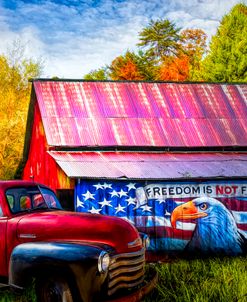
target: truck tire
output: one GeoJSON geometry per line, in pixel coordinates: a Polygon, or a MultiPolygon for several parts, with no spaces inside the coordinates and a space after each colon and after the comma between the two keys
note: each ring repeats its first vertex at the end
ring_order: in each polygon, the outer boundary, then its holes
{"type": "Polygon", "coordinates": [[[37,301],[40,302],[74,302],[71,289],[66,279],[58,276],[52,276],[45,278],[44,277],[36,279],[36,287],[37,301]]]}

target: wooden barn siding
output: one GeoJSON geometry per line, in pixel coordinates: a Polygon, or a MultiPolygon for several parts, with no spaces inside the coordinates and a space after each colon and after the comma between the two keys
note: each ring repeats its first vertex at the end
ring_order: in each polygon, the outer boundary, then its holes
{"type": "Polygon", "coordinates": [[[45,135],[44,129],[39,108],[37,102],[35,102],[34,114],[34,118],[31,138],[28,159],[25,166],[22,177],[25,180],[33,180],[40,183],[44,184],[50,187],[55,190],[60,189],[70,189],[74,188],[74,180],[68,178],[66,175],[56,163],[55,161],[47,152],[49,149],[45,135]]]}

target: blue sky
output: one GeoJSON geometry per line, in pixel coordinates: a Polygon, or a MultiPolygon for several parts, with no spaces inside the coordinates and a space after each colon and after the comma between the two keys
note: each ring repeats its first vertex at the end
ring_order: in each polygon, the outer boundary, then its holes
{"type": "MultiPolygon", "coordinates": [[[[232,7],[240,1],[236,0],[119,0],[87,0],[83,1],[69,0],[34,0],[30,1],[24,0],[0,0],[0,53],[7,53],[14,41],[20,40],[25,47],[26,56],[36,59],[41,59],[44,63],[43,77],[59,76],[65,78],[81,78],[92,69],[96,69],[106,64],[110,64],[113,59],[127,50],[136,50],[136,45],[138,41],[138,33],[152,20],[168,18],[181,28],[201,28],[211,37],[215,32],[223,15],[229,12],[232,7]]],[[[243,0],[243,3],[247,4],[247,0],[243,0]]]]}

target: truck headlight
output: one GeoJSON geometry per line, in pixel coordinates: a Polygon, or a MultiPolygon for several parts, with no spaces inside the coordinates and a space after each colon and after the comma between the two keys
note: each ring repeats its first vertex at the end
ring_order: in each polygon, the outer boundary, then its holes
{"type": "Polygon", "coordinates": [[[108,253],[104,251],[102,251],[99,256],[98,261],[98,270],[100,273],[104,273],[107,272],[108,269],[110,264],[110,257],[108,253]]]}

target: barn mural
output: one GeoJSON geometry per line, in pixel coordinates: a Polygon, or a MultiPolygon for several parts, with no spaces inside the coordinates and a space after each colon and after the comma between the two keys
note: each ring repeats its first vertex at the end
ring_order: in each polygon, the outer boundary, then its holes
{"type": "Polygon", "coordinates": [[[75,207],[78,212],[87,212],[121,217],[130,221],[142,232],[148,233],[152,241],[148,250],[169,253],[178,252],[198,252],[202,254],[214,253],[218,254],[237,255],[246,252],[247,243],[247,181],[225,181],[183,182],[111,181],[79,180],[75,189],[75,207]]]}

